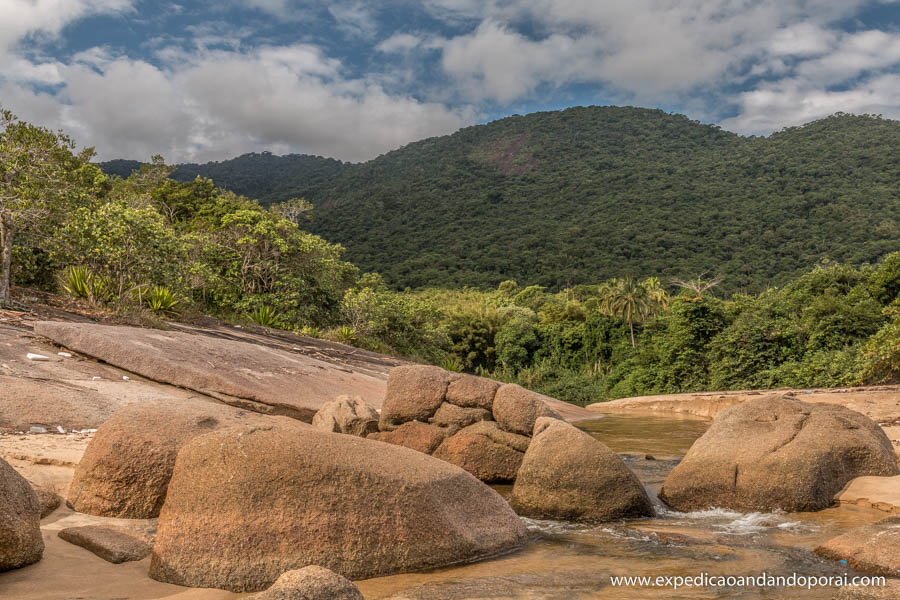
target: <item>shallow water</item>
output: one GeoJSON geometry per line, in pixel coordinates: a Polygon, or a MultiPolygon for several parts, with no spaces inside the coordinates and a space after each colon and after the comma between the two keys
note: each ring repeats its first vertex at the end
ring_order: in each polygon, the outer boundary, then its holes
{"type": "MultiPolygon", "coordinates": [[[[833,599],[837,588],[817,589],[706,586],[676,589],[650,586],[613,587],[611,576],[675,577],[710,576],[808,575],[829,576],[854,575],[845,565],[820,559],[811,552],[816,545],[852,527],[884,518],[885,513],[867,509],[847,508],[831,509],[815,513],[743,514],[721,509],[684,514],[669,510],[656,500],[658,517],[590,526],[547,521],[525,520],[531,537],[525,548],[505,556],[481,562],[427,572],[372,579],[357,583],[367,598],[380,598],[429,600],[531,598],[558,600],[588,598],[637,599],[649,598],[710,599],[733,598],[760,599],[780,598],[833,599]]],[[[616,414],[578,425],[620,453],[654,497],[668,472],[709,425],[709,421],[645,415],[637,416],[616,414]]],[[[512,486],[496,486],[499,493],[507,496],[512,486]]]]}

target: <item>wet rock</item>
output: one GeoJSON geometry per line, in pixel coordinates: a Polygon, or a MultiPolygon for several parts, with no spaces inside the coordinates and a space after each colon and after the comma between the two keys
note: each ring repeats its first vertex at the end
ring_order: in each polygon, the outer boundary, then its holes
{"type": "Polygon", "coordinates": [[[499,382],[490,379],[469,375],[455,375],[450,382],[445,397],[446,401],[460,407],[477,408],[491,411],[495,395],[500,386],[499,382]]]}
{"type": "Polygon", "coordinates": [[[304,568],[288,571],[281,575],[272,586],[265,591],[251,596],[246,600],[365,600],[356,585],[347,579],[327,569],[317,566],[309,566],[304,568]]]}
{"type": "Polygon", "coordinates": [[[433,416],[443,402],[450,380],[450,373],[438,367],[419,365],[406,365],[396,367],[390,371],[379,423],[380,430],[389,431],[404,423],[416,420],[426,422],[433,416]]]}
{"type": "Polygon", "coordinates": [[[874,422],[859,413],[837,405],[809,404],[781,395],[773,395],[748,401],[721,411],[705,434],[695,442],[683,460],[667,478],[659,495],[660,499],[678,510],[689,511],[715,507],[729,508],[742,511],[763,511],[784,510],[790,512],[819,510],[832,505],[834,496],[851,480],[862,475],[889,476],[898,475],[897,459],[885,434],[874,422]]]}
{"type": "Polygon", "coordinates": [[[461,431],[445,440],[434,453],[434,457],[448,462],[464,469],[482,481],[489,483],[503,483],[513,481],[525,455],[507,446],[499,444],[484,435],[461,431]]]}
{"type": "MultiPolygon", "coordinates": [[[[118,411],[98,429],[77,466],[68,493],[67,504],[78,512],[107,517],[132,518],[150,518],[158,516],[179,449],[192,438],[220,428],[241,424],[264,424],[275,418],[238,410],[228,406],[199,401],[147,402],[128,406],[118,411]]],[[[298,426],[310,427],[297,421],[298,426]]]]}
{"type": "Polygon", "coordinates": [[[147,543],[121,530],[107,527],[89,525],[85,526],[66,528],[59,531],[57,536],[68,542],[86,549],[106,561],[115,564],[132,561],[141,560],[150,554],[151,548],[147,543]]]}
{"type": "Polygon", "coordinates": [[[820,545],[815,551],[819,555],[832,560],[844,560],[853,568],[862,573],[892,577],[900,577],[900,517],[892,517],[876,523],[855,528],[820,545]]]}
{"type": "Polygon", "coordinates": [[[416,421],[410,421],[391,431],[374,433],[367,438],[412,449],[427,454],[432,454],[446,438],[447,431],[436,426],[416,421]]]}
{"type": "Polygon", "coordinates": [[[654,510],[643,486],[618,455],[590,435],[565,422],[543,416],[536,421],[533,438],[517,476],[509,502],[519,514],[535,518],[582,521],[607,521],[631,517],[651,516],[654,510]]]}
{"type": "Polygon", "coordinates": [[[447,402],[443,402],[432,418],[429,419],[429,423],[448,429],[453,433],[476,422],[488,420],[492,420],[492,416],[490,412],[481,408],[463,408],[447,402]]]}
{"type": "Polygon", "coordinates": [[[353,435],[359,437],[365,437],[369,434],[378,431],[378,422],[379,416],[376,410],[364,403],[360,397],[352,398],[344,395],[331,402],[326,404],[313,416],[312,425],[316,428],[331,432],[353,435]]]}
{"type": "Polygon", "coordinates": [[[532,434],[536,420],[541,417],[547,417],[562,419],[562,417],[545,402],[546,397],[514,384],[504,384],[497,391],[492,408],[494,420],[498,422],[501,428],[510,432],[528,436],[532,434]]]}
{"type": "Polygon", "coordinates": [[[37,562],[41,559],[44,547],[40,529],[40,506],[37,496],[29,483],[6,462],[0,458],[0,572],[18,568],[37,562]]]}
{"type": "Polygon", "coordinates": [[[288,570],[316,564],[352,579],[433,568],[495,555],[520,546],[527,539],[524,525],[498,494],[461,469],[413,450],[349,436],[337,436],[309,428],[300,431],[279,426],[264,427],[235,427],[194,438],[179,453],[159,523],[149,574],[157,580],[186,586],[223,588],[235,592],[262,591],[288,570]]]}

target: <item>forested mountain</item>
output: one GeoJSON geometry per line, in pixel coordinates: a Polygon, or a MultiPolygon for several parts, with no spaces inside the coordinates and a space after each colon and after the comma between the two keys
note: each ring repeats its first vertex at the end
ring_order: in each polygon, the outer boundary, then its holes
{"type": "Polygon", "coordinates": [[[180,166],[175,175],[181,179],[200,175],[212,177],[217,184],[268,203],[302,195],[317,205],[311,230],[347,248],[346,258],[364,270],[378,271],[393,286],[494,286],[505,279],[557,287],[630,273],[636,276],[687,277],[703,272],[724,277],[723,289],[753,292],[782,283],[824,259],[855,263],[873,262],[900,245],[900,122],[865,116],[838,115],[765,137],[744,137],[657,110],[610,107],[590,107],[512,117],[411,144],[363,164],[351,165],[317,157],[255,154],[220,163],[180,166]]]}

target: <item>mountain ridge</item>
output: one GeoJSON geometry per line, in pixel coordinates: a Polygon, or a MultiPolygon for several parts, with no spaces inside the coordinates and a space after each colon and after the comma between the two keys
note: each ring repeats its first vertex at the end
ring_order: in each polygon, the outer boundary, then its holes
{"type": "Polygon", "coordinates": [[[780,283],[823,260],[871,263],[900,245],[900,227],[895,216],[900,207],[900,123],[871,116],[837,115],[763,137],[746,137],[658,110],[623,107],[579,107],[507,118],[408,144],[365,163],[350,164],[320,157],[255,154],[208,165],[179,165],[173,177],[183,179],[210,175],[218,185],[267,203],[303,195],[317,207],[310,231],[347,247],[347,258],[365,270],[379,271],[393,287],[454,286],[493,286],[506,279],[558,288],[622,275],[688,277],[704,272],[725,277],[722,286],[732,291],[755,292],[780,283]]]}

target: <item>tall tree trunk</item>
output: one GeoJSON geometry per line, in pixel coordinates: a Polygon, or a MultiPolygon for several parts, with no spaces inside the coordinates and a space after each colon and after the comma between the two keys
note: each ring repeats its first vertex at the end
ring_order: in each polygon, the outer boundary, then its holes
{"type": "Polygon", "coordinates": [[[629,317],[628,321],[629,323],[631,337],[631,341],[633,348],[636,347],[634,333],[633,326],[633,322],[632,318],[629,317]]]}
{"type": "Polygon", "coordinates": [[[9,304],[11,299],[10,294],[10,280],[14,230],[14,225],[10,220],[0,217],[0,245],[2,245],[2,250],[0,250],[0,305],[9,304]]]}

